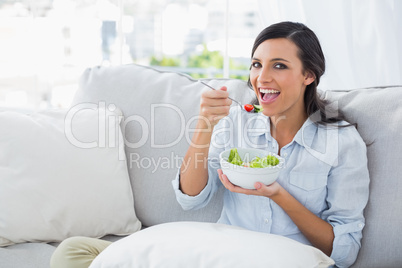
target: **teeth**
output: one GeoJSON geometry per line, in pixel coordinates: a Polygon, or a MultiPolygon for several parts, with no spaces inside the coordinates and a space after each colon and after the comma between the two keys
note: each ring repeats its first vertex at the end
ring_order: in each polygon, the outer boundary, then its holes
{"type": "Polygon", "coordinates": [[[262,93],[266,93],[264,94],[269,93],[279,93],[279,91],[270,89],[261,89],[260,87],[260,92],[262,93]]]}

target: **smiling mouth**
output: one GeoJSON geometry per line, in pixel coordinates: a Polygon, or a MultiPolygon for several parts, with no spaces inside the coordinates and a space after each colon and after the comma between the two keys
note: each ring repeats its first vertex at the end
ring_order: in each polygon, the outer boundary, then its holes
{"type": "Polygon", "coordinates": [[[262,102],[268,103],[273,101],[280,95],[280,91],[272,89],[266,89],[260,88],[259,90],[260,94],[260,98],[262,102]]]}

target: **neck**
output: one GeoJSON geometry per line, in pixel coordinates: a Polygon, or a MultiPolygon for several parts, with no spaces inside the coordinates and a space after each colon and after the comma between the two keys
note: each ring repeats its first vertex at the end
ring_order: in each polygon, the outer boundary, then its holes
{"type": "Polygon", "coordinates": [[[270,124],[271,134],[274,139],[279,143],[280,147],[282,147],[291,141],[307,119],[308,117],[306,111],[299,113],[292,116],[279,115],[270,117],[270,124]]]}

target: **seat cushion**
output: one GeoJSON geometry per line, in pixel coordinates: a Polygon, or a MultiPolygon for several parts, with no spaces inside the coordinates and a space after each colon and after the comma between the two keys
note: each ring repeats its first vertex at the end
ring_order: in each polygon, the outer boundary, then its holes
{"type": "Polygon", "coordinates": [[[48,268],[50,264],[50,259],[56,247],[52,245],[43,243],[23,243],[21,244],[17,244],[2,248],[0,246],[0,267],[5,268],[30,268],[34,267],[43,268],[48,268]]]}

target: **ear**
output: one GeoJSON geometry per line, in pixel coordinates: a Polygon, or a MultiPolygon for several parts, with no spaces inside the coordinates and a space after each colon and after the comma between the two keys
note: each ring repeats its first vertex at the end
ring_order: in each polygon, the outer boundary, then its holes
{"type": "Polygon", "coordinates": [[[311,84],[315,79],[315,75],[310,71],[306,72],[304,83],[307,86],[311,84]]]}

